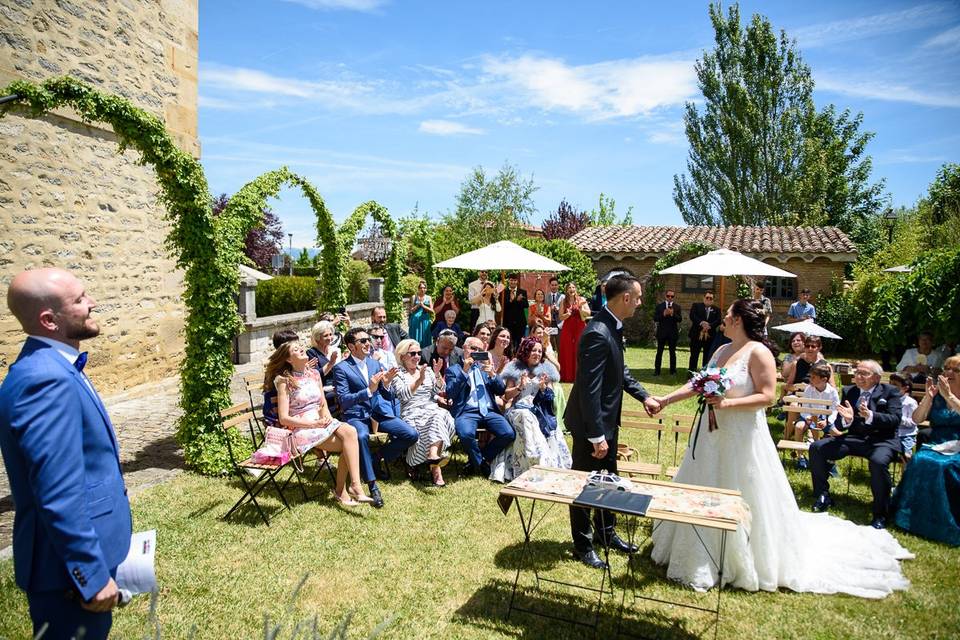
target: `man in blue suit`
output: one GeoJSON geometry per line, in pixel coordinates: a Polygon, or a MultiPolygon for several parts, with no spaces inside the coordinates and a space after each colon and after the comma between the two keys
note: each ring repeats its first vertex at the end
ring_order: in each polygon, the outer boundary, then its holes
{"type": "Polygon", "coordinates": [[[386,371],[379,361],[369,356],[371,345],[370,336],[365,329],[358,327],[349,330],[343,339],[351,355],[334,366],[333,380],[341,411],[341,419],[353,426],[357,431],[359,441],[361,474],[368,484],[374,507],[381,508],[385,503],[376,481],[389,479],[388,463],[404,454],[418,440],[418,432],[399,418],[400,408],[390,389],[390,384],[399,371],[395,368],[386,371]],[[389,441],[373,456],[369,448],[370,420],[377,420],[379,430],[389,434],[389,441]]]}
{"type": "Polygon", "coordinates": [[[79,341],[98,336],[100,327],[90,315],[96,304],[78,279],[63,269],[45,268],[18,273],[8,289],[8,307],[29,337],[0,387],[0,445],[15,505],[13,541],[15,581],[26,593],[35,636],[45,628],[43,639],[68,639],[82,633],[85,640],[107,638],[112,624],[112,610],[119,600],[115,572],[128,553],[131,535],[131,515],[120,466],[116,438],[105,408],[90,381],[82,372],[87,353],[79,353],[79,341]]]}
{"type": "Polygon", "coordinates": [[[470,464],[468,472],[486,477],[490,474],[490,462],[515,439],[515,432],[500,412],[495,397],[504,393],[505,385],[501,377],[494,374],[490,360],[474,360],[474,354],[483,350],[482,342],[477,337],[467,337],[463,347],[463,365],[452,364],[448,367],[445,377],[447,398],[452,402],[451,412],[455,420],[455,429],[466,451],[470,464]],[[476,432],[481,425],[494,436],[481,450],[477,443],[476,432]]]}

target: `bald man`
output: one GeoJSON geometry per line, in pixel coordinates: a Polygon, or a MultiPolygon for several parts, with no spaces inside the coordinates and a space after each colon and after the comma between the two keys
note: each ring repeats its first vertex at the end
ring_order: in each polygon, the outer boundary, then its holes
{"type": "Polygon", "coordinates": [[[100,327],[90,315],[96,304],[76,277],[62,269],[46,268],[22,272],[13,278],[7,295],[8,307],[20,323],[27,337],[18,357],[0,387],[0,445],[15,505],[13,548],[16,584],[26,592],[35,636],[45,629],[43,640],[59,640],[82,636],[87,640],[107,638],[112,624],[112,610],[117,602],[116,569],[128,553],[132,526],[130,509],[122,476],[115,433],[104,406],[83,370],[87,354],[79,352],[80,341],[98,336],[100,327]]]}

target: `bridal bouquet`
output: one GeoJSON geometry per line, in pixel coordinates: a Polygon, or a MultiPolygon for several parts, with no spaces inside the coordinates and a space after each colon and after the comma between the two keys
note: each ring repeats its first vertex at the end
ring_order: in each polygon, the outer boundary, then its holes
{"type": "Polygon", "coordinates": [[[695,425],[696,430],[694,438],[692,457],[695,453],[696,437],[699,433],[698,420],[706,409],[708,417],[708,427],[711,432],[718,428],[714,407],[706,402],[707,398],[718,397],[723,397],[731,385],[731,381],[725,368],[713,366],[708,366],[697,372],[693,373],[690,383],[692,388],[699,396],[699,405],[695,425]]]}

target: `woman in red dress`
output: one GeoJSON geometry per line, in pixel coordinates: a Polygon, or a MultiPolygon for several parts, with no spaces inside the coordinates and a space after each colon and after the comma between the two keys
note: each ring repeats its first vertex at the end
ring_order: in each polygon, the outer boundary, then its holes
{"type": "Polygon", "coordinates": [[[589,306],[584,298],[578,295],[576,285],[571,282],[566,285],[565,295],[559,306],[559,320],[563,323],[559,336],[559,350],[560,372],[562,382],[574,382],[576,376],[577,354],[577,346],[581,335],[591,314],[589,306]]]}

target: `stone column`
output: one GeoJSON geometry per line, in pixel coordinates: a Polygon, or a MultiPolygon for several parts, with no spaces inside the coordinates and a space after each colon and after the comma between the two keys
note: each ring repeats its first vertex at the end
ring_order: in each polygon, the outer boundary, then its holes
{"type": "Polygon", "coordinates": [[[384,298],[383,296],[384,290],[384,279],[377,277],[367,279],[369,288],[368,293],[368,302],[382,303],[384,298]]]}
{"type": "Polygon", "coordinates": [[[257,280],[250,276],[241,278],[238,301],[238,312],[245,322],[251,322],[256,319],[256,301],[255,303],[257,280]]]}

